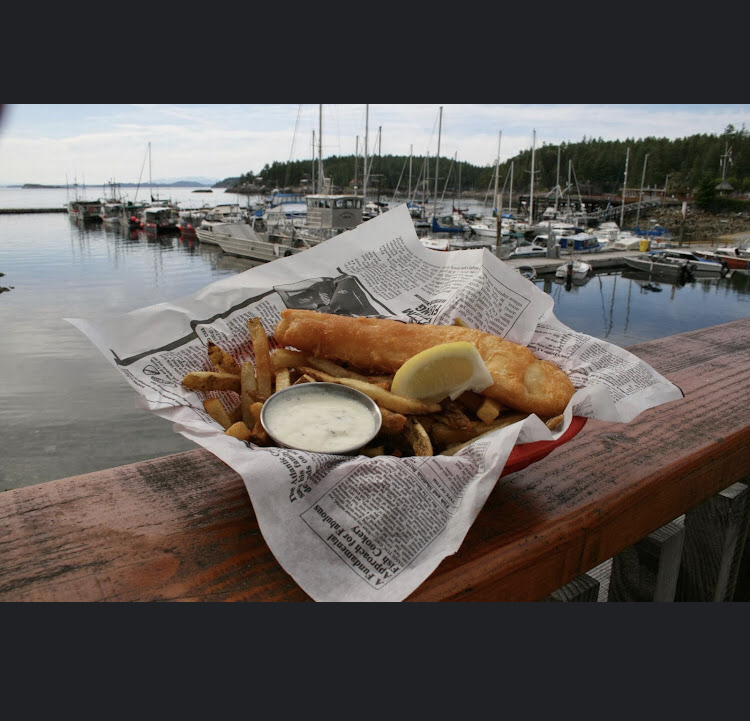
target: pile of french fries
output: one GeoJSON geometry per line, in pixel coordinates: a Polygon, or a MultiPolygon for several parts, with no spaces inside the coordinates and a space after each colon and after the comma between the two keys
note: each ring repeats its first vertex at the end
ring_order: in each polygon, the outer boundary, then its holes
{"type": "MultiPolygon", "coordinates": [[[[208,359],[215,370],[190,372],[184,376],[182,383],[186,388],[207,394],[202,403],[207,413],[224,428],[227,435],[262,446],[274,445],[260,422],[260,414],[263,404],[273,393],[293,384],[316,382],[340,383],[359,390],[374,400],[380,408],[382,419],[381,429],[375,440],[358,452],[363,455],[425,456],[452,455],[484,434],[524,419],[528,414],[504,408],[496,401],[471,391],[464,392],[454,401],[447,398],[439,403],[429,403],[391,393],[390,388],[393,375],[371,375],[315,355],[288,348],[271,349],[265,330],[259,318],[253,317],[247,323],[255,361],[239,362],[229,353],[210,340],[207,345],[208,359]],[[207,395],[213,391],[226,391],[238,396],[238,402],[228,410],[219,397],[207,395]]],[[[561,423],[562,415],[544,421],[552,431],[561,423]]]]}

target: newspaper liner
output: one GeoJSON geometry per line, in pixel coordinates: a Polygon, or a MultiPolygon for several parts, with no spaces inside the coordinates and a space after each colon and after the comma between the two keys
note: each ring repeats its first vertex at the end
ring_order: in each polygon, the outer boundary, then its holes
{"type": "MultiPolygon", "coordinates": [[[[264,537],[279,563],[315,601],[401,601],[417,588],[447,556],[456,552],[496,483],[515,444],[559,439],[574,415],[627,423],[645,409],[684,397],[680,389],[628,351],[566,327],[553,316],[553,299],[486,249],[435,252],[421,245],[405,204],[302,253],[284,257],[211,284],[195,294],[114,317],[67,320],[80,330],[140,394],[138,405],[173,423],[174,430],[215,454],[242,476],[264,537]],[[350,315],[375,315],[418,323],[451,324],[457,316],[472,326],[530,347],[538,357],[555,361],[569,374],[577,389],[564,414],[564,425],[552,433],[536,415],[482,437],[454,456],[396,458],[330,455],[275,448],[261,448],[230,437],[203,409],[204,394],[185,389],[180,381],[188,371],[210,370],[205,344],[211,339],[240,360],[253,359],[246,320],[259,316],[274,348],[273,331],[285,307],[302,307],[350,315]]],[[[228,409],[237,404],[234,394],[211,393],[223,398],[228,409]]]]}

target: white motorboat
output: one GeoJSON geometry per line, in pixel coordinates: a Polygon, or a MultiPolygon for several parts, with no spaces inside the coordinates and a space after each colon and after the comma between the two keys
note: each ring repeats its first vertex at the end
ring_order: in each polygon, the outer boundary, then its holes
{"type": "Polygon", "coordinates": [[[424,236],[419,238],[419,239],[423,246],[429,249],[439,251],[450,251],[450,240],[447,238],[438,238],[430,236],[424,236]]]}
{"type": "Polygon", "coordinates": [[[702,258],[687,250],[675,249],[660,249],[640,254],[635,257],[624,258],[625,263],[631,268],[653,274],[660,273],[686,279],[698,277],[723,277],[729,270],[728,265],[719,261],[702,258]]]}
{"type": "Polygon", "coordinates": [[[575,280],[582,280],[588,277],[593,271],[592,265],[579,259],[575,259],[558,266],[555,274],[557,278],[575,280]]]}
{"type": "Polygon", "coordinates": [[[750,253],[745,256],[741,256],[737,247],[719,247],[711,250],[694,250],[695,254],[702,258],[726,263],[730,270],[750,271],[750,253]]]}
{"type": "Polygon", "coordinates": [[[474,236],[467,237],[453,237],[448,240],[451,250],[474,249],[481,249],[483,248],[491,251],[496,248],[496,241],[488,237],[474,236]]]}
{"type": "Polygon", "coordinates": [[[510,252],[509,257],[515,258],[520,257],[546,257],[548,249],[546,243],[548,239],[544,236],[537,236],[533,241],[521,240],[518,245],[510,252]]]}

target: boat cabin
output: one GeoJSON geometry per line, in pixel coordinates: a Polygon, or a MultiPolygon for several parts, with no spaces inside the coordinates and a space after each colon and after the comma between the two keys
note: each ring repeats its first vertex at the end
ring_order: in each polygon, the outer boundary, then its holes
{"type": "Polygon", "coordinates": [[[307,212],[307,218],[306,223],[309,228],[321,228],[344,229],[356,227],[362,223],[363,217],[363,197],[355,195],[332,195],[318,194],[306,196],[307,212]]]}

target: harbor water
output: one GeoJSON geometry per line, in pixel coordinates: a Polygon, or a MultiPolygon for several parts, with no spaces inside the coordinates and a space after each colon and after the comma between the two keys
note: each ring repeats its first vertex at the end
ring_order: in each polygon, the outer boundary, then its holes
{"type": "MultiPolygon", "coordinates": [[[[0,287],[7,289],[0,293],[0,376],[0,491],[35,484],[197,448],[194,444],[173,431],[170,424],[137,407],[135,391],[90,342],[64,318],[115,315],[189,295],[226,276],[242,272],[258,263],[222,254],[221,250],[186,236],[153,236],[103,224],[81,226],[62,212],[0,215],[0,287]]],[[[746,317],[750,311],[750,274],[735,271],[726,277],[678,284],[646,282],[622,270],[608,271],[589,278],[584,285],[567,285],[545,276],[532,281],[553,297],[556,317],[570,327],[624,347],[641,342],[746,317]]],[[[0,188],[0,208],[61,208],[67,203],[67,189],[34,189],[0,188]]],[[[190,208],[245,200],[219,190],[196,195],[189,189],[159,189],[159,194],[190,208]]],[[[94,189],[88,196],[99,197],[102,189],[94,189]]]]}

